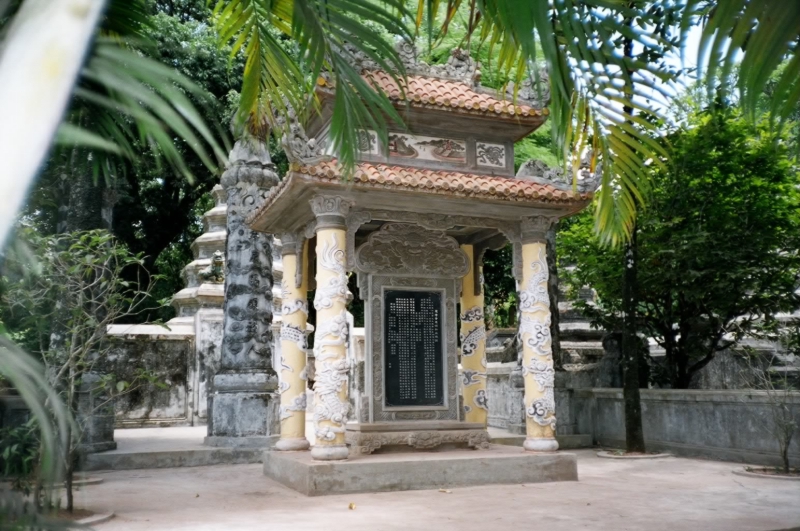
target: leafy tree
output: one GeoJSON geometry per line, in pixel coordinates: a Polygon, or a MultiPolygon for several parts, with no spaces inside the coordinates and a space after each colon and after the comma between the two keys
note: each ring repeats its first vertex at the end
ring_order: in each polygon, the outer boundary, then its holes
{"type": "MultiPolygon", "coordinates": [[[[78,392],[101,393],[108,398],[96,407],[107,406],[114,397],[133,390],[146,383],[156,383],[147,371],[139,370],[133,382],[115,381],[113,375],[91,378],[87,376],[103,364],[111,348],[105,334],[108,324],[144,311],[151,302],[152,283],[127,281],[122,274],[127,269],[141,270],[143,263],[142,255],[134,255],[106,231],[85,231],[42,237],[32,230],[22,230],[20,235],[27,240],[27,248],[36,258],[12,256],[4,265],[4,273],[9,280],[0,300],[15,315],[19,327],[31,330],[38,346],[31,348],[44,362],[50,386],[58,391],[73,417],[78,416],[78,392]],[[30,271],[32,263],[39,271],[30,271]]],[[[67,510],[73,510],[72,479],[83,427],[79,423],[69,426],[62,450],[67,493],[67,510]]]]}
{"type": "MultiPolygon", "coordinates": [[[[638,331],[655,339],[666,352],[665,380],[674,388],[688,388],[694,374],[708,364],[717,352],[733,346],[758,320],[798,307],[800,301],[795,293],[800,275],[800,196],[798,174],[783,142],[762,122],[756,130],[734,109],[723,109],[716,112],[705,112],[693,118],[690,125],[669,136],[675,153],[664,170],[653,170],[653,200],[638,218],[639,275],[637,292],[638,331]]],[[[594,235],[589,212],[576,217],[558,236],[561,259],[577,267],[565,277],[571,293],[587,284],[597,290],[597,305],[578,303],[597,325],[609,330],[620,330],[622,315],[622,249],[603,247],[594,235]]]]}

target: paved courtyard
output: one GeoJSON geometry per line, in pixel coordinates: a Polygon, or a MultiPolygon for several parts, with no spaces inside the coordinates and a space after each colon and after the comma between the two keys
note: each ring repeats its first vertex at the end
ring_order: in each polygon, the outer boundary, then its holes
{"type": "Polygon", "coordinates": [[[436,490],[307,498],[264,477],[260,465],[223,465],[202,467],[93,472],[91,476],[104,478],[103,484],[87,486],[77,493],[77,505],[99,512],[115,511],[117,517],[96,527],[101,531],[122,530],[286,530],[367,531],[399,529],[470,530],[532,529],[561,530],[629,530],[766,531],[800,528],[800,482],[741,477],[730,473],[737,464],[678,458],[626,461],[597,458],[593,450],[578,450],[580,482],[456,488],[447,493],[436,490]]]}

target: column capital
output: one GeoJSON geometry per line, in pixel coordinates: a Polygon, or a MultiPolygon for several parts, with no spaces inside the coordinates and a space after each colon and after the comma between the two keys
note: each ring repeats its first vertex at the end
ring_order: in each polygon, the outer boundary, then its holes
{"type": "Polygon", "coordinates": [[[280,234],[281,248],[281,252],[282,256],[299,254],[303,244],[304,238],[302,235],[297,232],[286,232],[280,234]]]}
{"type": "Polygon", "coordinates": [[[546,237],[546,233],[552,228],[559,218],[555,216],[548,216],[539,215],[522,218],[520,223],[521,233],[521,243],[544,242],[546,237]]]}
{"type": "Polygon", "coordinates": [[[346,228],[346,217],[354,203],[340,196],[316,195],[310,201],[312,210],[317,219],[316,229],[319,230],[325,228],[346,228]]]}

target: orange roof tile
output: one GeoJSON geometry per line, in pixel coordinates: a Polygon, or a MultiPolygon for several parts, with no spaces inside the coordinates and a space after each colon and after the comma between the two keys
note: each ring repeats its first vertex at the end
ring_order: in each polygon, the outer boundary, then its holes
{"type": "MultiPolygon", "coordinates": [[[[382,71],[365,71],[362,76],[371,86],[384,92],[391,101],[407,101],[413,104],[444,109],[449,108],[476,112],[491,116],[543,117],[549,114],[548,109],[537,109],[527,105],[515,105],[513,101],[500,99],[494,95],[477,91],[465,83],[459,81],[441,78],[412,75],[407,76],[408,82],[404,93],[389,73],[382,71]]],[[[327,86],[326,80],[319,80],[323,86],[327,86]]]]}
{"type": "MultiPolygon", "coordinates": [[[[361,188],[386,188],[424,193],[520,202],[534,202],[567,204],[588,201],[593,195],[562,190],[553,186],[516,178],[475,174],[443,170],[436,170],[376,163],[359,162],[352,178],[352,185],[361,188]]],[[[309,166],[292,164],[290,174],[277,185],[271,189],[264,204],[247,219],[251,222],[271,206],[292,179],[293,174],[300,174],[321,182],[342,183],[342,175],[336,159],[309,166]]]]}
{"type": "Polygon", "coordinates": [[[547,109],[536,109],[527,105],[515,105],[511,100],[502,100],[490,94],[477,92],[465,83],[447,79],[411,75],[407,76],[407,84],[404,95],[391,75],[383,71],[366,71],[361,76],[373,86],[381,90],[393,101],[403,101],[444,108],[448,107],[476,111],[488,114],[529,117],[548,115],[547,109]]]}

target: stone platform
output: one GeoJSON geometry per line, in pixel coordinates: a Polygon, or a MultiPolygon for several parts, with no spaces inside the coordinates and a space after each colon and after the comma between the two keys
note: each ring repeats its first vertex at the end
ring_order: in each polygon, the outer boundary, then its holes
{"type": "Polygon", "coordinates": [[[260,462],[264,448],[226,448],[212,447],[202,444],[207,430],[205,426],[193,427],[148,428],[132,429],[116,429],[114,436],[118,446],[115,450],[91,454],[87,455],[81,465],[81,469],[87,471],[110,470],[123,470],[157,468],[188,467],[228,464],[247,464],[260,462]]]}
{"type": "Polygon", "coordinates": [[[406,452],[359,456],[342,461],[314,461],[308,452],[288,452],[266,451],[263,457],[263,471],[266,476],[307,496],[372,492],[399,491],[504,484],[538,483],[558,481],[578,481],[576,455],[569,453],[542,454],[525,452],[513,447],[491,444],[488,450],[457,450],[437,452],[406,452]]]}

